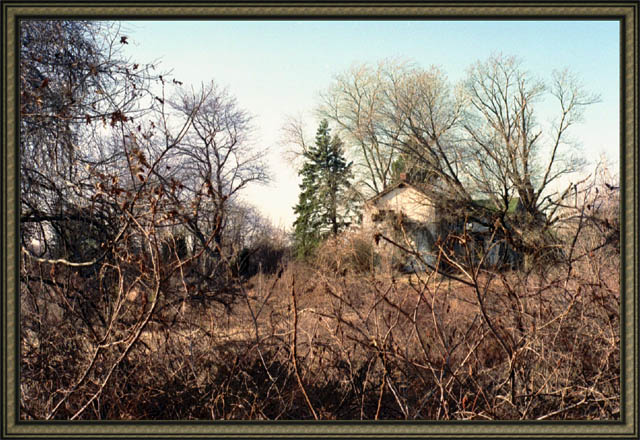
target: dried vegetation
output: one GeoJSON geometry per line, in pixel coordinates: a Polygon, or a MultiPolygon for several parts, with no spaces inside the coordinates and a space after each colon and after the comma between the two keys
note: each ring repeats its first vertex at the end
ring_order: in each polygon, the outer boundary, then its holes
{"type": "Polygon", "coordinates": [[[278,272],[233,279],[237,290],[230,304],[180,295],[184,269],[158,285],[157,297],[141,300],[128,294],[134,289],[121,269],[86,277],[76,270],[43,263],[30,264],[28,281],[22,283],[21,380],[21,416],[25,419],[384,419],[490,420],[507,419],[616,419],[620,417],[620,329],[619,244],[615,230],[602,230],[603,218],[615,229],[616,203],[576,210],[573,229],[567,227],[563,262],[508,271],[461,266],[454,278],[429,272],[401,274],[374,264],[376,246],[359,235],[325,243],[314,263],[284,262],[278,272]]]}

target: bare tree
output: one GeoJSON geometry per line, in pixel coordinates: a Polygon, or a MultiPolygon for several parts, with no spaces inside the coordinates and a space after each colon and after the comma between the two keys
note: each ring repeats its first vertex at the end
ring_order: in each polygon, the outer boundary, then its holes
{"type": "Polygon", "coordinates": [[[398,168],[418,172],[430,183],[438,182],[452,192],[456,199],[471,200],[464,176],[465,150],[460,142],[460,130],[465,100],[459,89],[452,89],[442,71],[434,66],[426,70],[407,62],[385,61],[374,67],[367,65],[356,66],[347,72],[336,77],[333,84],[322,97],[319,113],[335,122],[355,158],[355,164],[359,169],[365,197],[381,192],[390,184],[398,168]]]}
{"type": "Polygon", "coordinates": [[[454,87],[449,84],[444,73],[436,67],[425,70],[407,63],[383,62],[376,68],[364,65],[337,76],[329,91],[323,95],[319,112],[334,121],[347,134],[343,137],[351,149],[370,194],[380,192],[391,183],[395,168],[412,171],[411,179],[429,191],[433,191],[441,206],[439,210],[454,219],[468,218],[487,227],[500,229],[499,235],[509,240],[511,245],[528,254],[536,253],[549,237],[545,231],[558,220],[554,213],[563,196],[556,184],[561,177],[579,169],[584,161],[570,139],[570,128],[580,120],[585,107],[598,101],[598,97],[585,91],[575,76],[568,72],[554,73],[551,86],[547,86],[524,71],[518,59],[499,55],[472,66],[465,81],[454,87]],[[557,101],[559,116],[549,128],[538,122],[541,104],[548,97],[557,101]],[[518,203],[518,216],[506,215],[518,203]]]}
{"type": "MultiPolygon", "coordinates": [[[[83,418],[92,409],[102,419],[102,410],[95,406],[118,372],[131,361],[130,354],[153,319],[156,324],[178,316],[175,298],[184,298],[199,285],[187,285],[189,270],[221,230],[214,228],[202,231],[202,246],[190,254],[185,251],[184,230],[192,219],[191,195],[204,195],[203,182],[198,186],[198,173],[190,181],[171,167],[178,158],[187,170],[202,170],[195,161],[211,165],[214,161],[184,147],[195,119],[209,94],[195,97],[181,118],[169,115],[164,96],[166,87],[179,82],[151,74],[149,65],[144,67],[119,57],[118,50],[128,40],[117,28],[95,23],[68,21],[22,22],[21,71],[21,234],[22,238],[21,283],[21,405],[23,418],[83,418]],[[57,359],[52,367],[47,359],[57,359]]],[[[232,188],[220,198],[227,200],[241,187],[237,180],[250,181],[245,169],[237,168],[235,173],[218,177],[232,188]]],[[[222,125],[231,139],[226,145],[232,147],[245,138],[240,126],[222,125]]],[[[222,170],[235,159],[228,153],[225,160],[216,170],[222,170]]],[[[230,107],[209,107],[209,111],[228,111],[230,107]]]]}
{"type": "Polygon", "coordinates": [[[374,66],[365,64],[352,67],[349,71],[336,76],[328,91],[321,95],[321,104],[318,112],[322,118],[335,122],[338,135],[343,138],[357,158],[355,176],[360,179],[364,194],[369,195],[379,193],[390,183],[392,175],[392,167],[397,155],[397,148],[404,129],[393,120],[394,113],[390,101],[394,89],[413,72],[414,67],[406,63],[387,61],[374,66]]]}
{"type": "Polygon", "coordinates": [[[213,82],[196,91],[181,91],[171,104],[174,110],[184,119],[193,118],[193,122],[181,143],[170,158],[172,165],[178,167],[185,187],[187,200],[190,205],[191,213],[185,224],[201,243],[205,244],[205,237],[212,233],[214,251],[220,254],[223,250],[224,231],[232,204],[236,200],[239,193],[253,183],[265,183],[268,179],[266,166],[263,160],[264,154],[252,144],[251,133],[251,118],[247,112],[239,108],[235,99],[213,82]]]}
{"type": "Polygon", "coordinates": [[[554,72],[550,87],[523,70],[520,60],[513,57],[498,55],[471,67],[465,84],[470,104],[468,116],[464,126],[469,139],[474,164],[469,173],[480,192],[493,200],[497,207],[506,210],[511,197],[518,197],[523,210],[533,220],[538,219],[558,202],[558,193],[550,194],[550,189],[560,177],[579,170],[584,163],[569,139],[569,129],[580,120],[585,107],[598,101],[598,97],[585,91],[575,76],[567,71],[554,72]],[[537,105],[542,103],[548,93],[557,103],[558,115],[551,128],[540,125],[537,105]]]}
{"type": "Polygon", "coordinates": [[[464,116],[463,112],[466,101],[459,88],[452,88],[442,70],[434,66],[427,70],[417,70],[389,92],[393,124],[402,135],[396,148],[410,165],[423,169],[419,181],[445,188],[452,198],[459,200],[469,200],[471,192],[467,184],[465,173],[465,165],[468,160],[468,151],[460,142],[459,129],[464,116]]]}
{"type": "Polygon", "coordinates": [[[70,222],[81,225],[102,235],[102,239],[113,233],[113,225],[101,224],[96,219],[110,217],[113,207],[95,198],[95,177],[92,172],[112,166],[123,154],[105,135],[105,127],[115,128],[118,124],[143,114],[147,110],[141,100],[153,78],[149,66],[141,66],[122,57],[120,50],[126,39],[116,26],[94,22],[72,21],[21,21],[20,94],[21,220],[23,244],[27,250],[33,242],[42,252],[79,261],[86,257],[69,241],[70,222]],[[94,211],[95,217],[92,221],[88,211],[94,211]]]}

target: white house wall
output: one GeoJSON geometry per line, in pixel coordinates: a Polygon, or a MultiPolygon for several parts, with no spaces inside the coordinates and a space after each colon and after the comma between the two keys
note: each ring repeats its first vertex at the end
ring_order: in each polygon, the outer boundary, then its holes
{"type": "Polygon", "coordinates": [[[363,220],[363,227],[368,228],[375,226],[372,217],[377,211],[384,210],[388,210],[397,213],[402,212],[408,220],[419,223],[427,223],[432,222],[435,218],[435,210],[432,204],[426,196],[418,191],[410,187],[401,187],[381,196],[370,205],[365,208],[365,214],[363,220]]]}
{"type": "MultiPolygon", "coordinates": [[[[403,214],[403,223],[405,223],[408,242],[402,244],[421,254],[428,264],[434,264],[433,247],[434,241],[438,234],[437,214],[434,205],[425,194],[409,186],[395,188],[387,193],[382,195],[366,204],[364,213],[362,226],[366,229],[372,229],[387,228],[389,225],[379,221],[374,221],[373,217],[381,211],[387,211],[403,214]]],[[[423,264],[412,257],[407,260],[407,270],[424,270],[423,264]]]]}
{"type": "Polygon", "coordinates": [[[426,196],[412,188],[408,187],[399,188],[384,195],[378,200],[376,204],[379,209],[389,209],[398,212],[403,212],[408,219],[417,222],[427,222],[434,218],[435,211],[433,206],[426,196]]]}

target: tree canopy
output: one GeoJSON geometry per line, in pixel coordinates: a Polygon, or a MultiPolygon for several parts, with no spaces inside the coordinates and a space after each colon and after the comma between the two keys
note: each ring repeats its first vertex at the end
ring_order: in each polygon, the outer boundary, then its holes
{"type": "Polygon", "coordinates": [[[579,169],[584,162],[570,139],[570,128],[580,120],[585,107],[598,101],[598,97],[585,91],[577,78],[568,71],[554,72],[549,85],[523,69],[523,62],[514,57],[495,55],[471,66],[464,81],[452,86],[443,71],[435,66],[425,69],[408,62],[384,61],[376,65],[362,64],[338,75],[322,97],[318,112],[334,123],[345,140],[356,170],[357,186],[364,199],[379,193],[404,171],[414,183],[427,182],[437,189],[441,212],[456,216],[470,216],[473,220],[492,226],[498,216],[517,246],[527,248],[526,239],[534,231],[545,233],[558,218],[555,214],[567,193],[554,188],[560,177],[579,169]],[[542,102],[555,102],[556,117],[551,124],[540,123],[542,102]],[[515,198],[520,202],[520,215],[508,219],[504,217],[515,198]],[[476,200],[490,200],[493,205],[489,208],[476,200]]]}

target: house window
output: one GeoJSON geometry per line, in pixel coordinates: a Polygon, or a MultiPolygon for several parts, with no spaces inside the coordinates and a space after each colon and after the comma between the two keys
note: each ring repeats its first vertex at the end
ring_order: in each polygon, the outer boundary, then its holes
{"type": "Polygon", "coordinates": [[[372,221],[377,222],[381,222],[383,221],[391,215],[392,211],[388,210],[380,210],[372,214],[372,221]]]}

